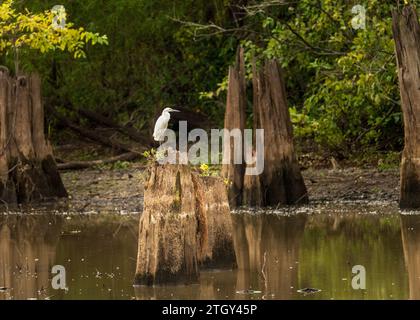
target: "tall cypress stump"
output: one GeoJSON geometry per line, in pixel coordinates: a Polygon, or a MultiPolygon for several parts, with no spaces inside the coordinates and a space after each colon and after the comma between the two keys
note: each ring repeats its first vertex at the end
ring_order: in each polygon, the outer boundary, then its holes
{"type": "MultiPolygon", "coordinates": [[[[245,67],[244,62],[244,53],[243,48],[238,48],[235,65],[229,68],[227,100],[226,106],[224,127],[231,132],[233,130],[240,130],[241,134],[241,141],[242,149],[244,141],[243,136],[245,125],[246,93],[245,67]]],[[[232,208],[242,205],[242,194],[244,178],[245,167],[243,158],[241,163],[235,163],[234,155],[238,150],[235,151],[233,139],[224,137],[223,150],[223,156],[230,154],[229,164],[224,164],[222,170],[222,176],[230,181],[229,192],[229,201],[232,208]]],[[[240,149],[241,154],[244,153],[240,149]]]]}
{"type": "Polygon", "coordinates": [[[0,200],[4,203],[10,204],[23,203],[57,197],[66,197],[67,195],[52,154],[52,148],[45,138],[44,131],[44,114],[41,96],[41,80],[37,75],[23,76],[16,78],[10,77],[6,68],[0,68],[0,200]]]}
{"type": "Polygon", "coordinates": [[[307,190],[295,154],[293,140],[293,130],[288,107],[285,86],[280,67],[275,60],[269,60],[264,62],[261,68],[257,67],[254,60],[253,65],[253,95],[254,129],[264,129],[264,172],[259,176],[245,176],[244,191],[244,204],[255,206],[263,206],[284,205],[303,204],[308,202],[307,190]]]}
{"type": "Polygon", "coordinates": [[[397,11],[393,10],[393,32],[397,61],[402,112],[403,112],[405,136],[405,144],[402,158],[401,169],[401,173],[400,208],[420,208],[420,104],[420,29],[416,10],[414,6],[407,6],[403,8],[401,14],[397,11]]]}
{"type": "Polygon", "coordinates": [[[185,284],[197,282],[199,277],[199,267],[231,268],[236,266],[236,260],[233,242],[233,233],[226,187],[221,178],[207,177],[202,177],[188,166],[184,165],[155,165],[150,166],[150,175],[145,185],[144,204],[144,211],[140,219],[137,265],[135,283],[142,285],[155,285],[173,283],[181,283],[185,284]]]}

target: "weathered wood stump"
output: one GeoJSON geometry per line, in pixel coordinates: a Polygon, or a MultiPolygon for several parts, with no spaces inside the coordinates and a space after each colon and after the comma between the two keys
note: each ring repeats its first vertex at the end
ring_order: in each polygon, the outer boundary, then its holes
{"type": "Polygon", "coordinates": [[[23,76],[16,78],[9,76],[7,69],[0,67],[0,200],[4,203],[10,204],[23,203],[55,197],[66,197],[67,194],[57,169],[50,144],[46,141],[44,133],[44,114],[41,96],[41,81],[37,75],[23,76]]]}
{"type": "Polygon", "coordinates": [[[200,266],[208,268],[231,268],[236,266],[236,262],[235,253],[233,245],[233,234],[228,197],[226,190],[226,186],[221,179],[210,177],[201,177],[196,174],[192,174],[195,188],[198,222],[199,247],[198,255],[200,266]]]}
{"type": "Polygon", "coordinates": [[[221,179],[210,177],[202,177],[186,165],[152,165],[149,177],[145,185],[144,204],[144,211],[140,219],[137,265],[135,283],[143,285],[152,285],[172,283],[190,283],[197,282],[199,278],[199,267],[234,267],[236,263],[234,248],[233,244],[232,225],[226,187],[221,179]]]}
{"type": "Polygon", "coordinates": [[[420,110],[420,28],[416,11],[415,6],[407,6],[403,8],[401,14],[397,11],[393,11],[393,34],[395,42],[401,100],[401,105],[404,119],[405,143],[402,159],[401,168],[401,173],[400,208],[420,208],[420,117],[419,119],[420,110]]]}
{"type": "Polygon", "coordinates": [[[259,69],[254,62],[253,66],[254,124],[254,129],[264,129],[264,154],[265,164],[263,173],[259,176],[246,176],[244,183],[244,204],[254,206],[264,206],[302,204],[309,202],[307,191],[294,150],[292,125],[288,108],[284,81],[282,77],[280,68],[275,60],[264,61],[263,67],[259,69]]]}
{"type": "MultiPolygon", "coordinates": [[[[236,65],[229,67],[227,101],[226,106],[224,127],[231,132],[234,130],[240,130],[241,136],[241,147],[243,147],[244,140],[243,135],[245,126],[246,92],[245,68],[244,63],[244,52],[242,47],[237,50],[236,65]]],[[[242,195],[245,167],[243,157],[241,163],[235,163],[235,151],[233,138],[225,139],[224,138],[223,151],[224,156],[230,154],[229,164],[223,164],[222,175],[231,182],[229,188],[229,203],[232,208],[242,205],[242,195]]]]}

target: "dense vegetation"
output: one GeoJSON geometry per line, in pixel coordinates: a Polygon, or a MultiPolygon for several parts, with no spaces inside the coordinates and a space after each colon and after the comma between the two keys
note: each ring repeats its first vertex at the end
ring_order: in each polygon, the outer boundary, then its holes
{"type": "MultiPolygon", "coordinates": [[[[399,151],[402,146],[402,121],[391,26],[391,9],[397,6],[397,1],[379,0],[360,1],[352,0],[251,1],[243,0],[115,0],[111,1],[95,0],[63,1],[69,20],[97,35],[107,35],[109,45],[97,46],[88,43],[84,49],[87,58],[77,59],[59,50],[50,51],[42,55],[30,48],[21,55],[23,69],[40,71],[44,80],[45,95],[60,111],[74,117],[65,105],[96,111],[119,122],[132,124],[141,129],[148,128],[158,110],[167,105],[182,106],[202,112],[222,124],[224,108],[227,66],[232,63],[237,46],[241,44],[245,47],[248,67],[253,56],[259,61],[267,57],[276,57],[285,71],[290,107],[297,138],[302,143],[315,141],[320,149],[342,158],[365,151],[399,151]],[[366,8],[366,27],[356,30],[351,26],[357,13],[352,13],[352,8],[359,4],[366,8]]],[[[35,12],[51,9],[56,4],[55,0],[14,1],[17,10],[28,9],[35,12]]],[[[2,50],[0,62],[14,69],[13,55],[2,50]]],[[[55,119],[49,119],[53,130],[55,119]]]]}

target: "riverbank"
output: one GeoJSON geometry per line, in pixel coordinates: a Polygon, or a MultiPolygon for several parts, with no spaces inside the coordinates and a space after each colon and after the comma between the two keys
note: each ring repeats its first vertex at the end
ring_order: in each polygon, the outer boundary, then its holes
{"type": "MultiPolygon", "coordinates": [[[[144,166],[138,163],[132,163],[129,168],[121,169],[91,169],[87,170],[62,172],[63,181],[71,197],[69,202],[69,212],[92,213],[110,213],[129,214],[142,212],[143,206],[143,184],[145,175],[144,166]]],[[[309,169],[302,171],[309,194],[311,202],[319,203],[326,202],[347,202],[356,201],[397,203],[399,195],[399,169],[380,170],[374,169],[346,168],[344,169],[309,169]]]]}

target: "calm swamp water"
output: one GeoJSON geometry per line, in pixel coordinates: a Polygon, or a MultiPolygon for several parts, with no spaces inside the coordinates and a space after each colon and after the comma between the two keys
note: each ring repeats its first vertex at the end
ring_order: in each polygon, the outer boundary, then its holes
{"type": "Polygon", "coordinates": [[[420,215],[401,215],[396,205],[361,202],[317,204],[302,208],[257,212],[244,210],[233,213],[235,244],[239,268],[235,270],[215,270],[201,271],[200,284],[158,287],[133,287],[137,252],[138,214],[65,214],[57,212],[24,215],[11,213],[0,215],[0,299],[420,299],[420,215]],[[55,265],[65,266],[68,290],[53,290],[51,268],[55,265]],[[353,290],[352,285],[352,268],[357,264],[366,268],[366,290],[353,290]],[[308,294],[297,292],[305,287],[321,290],[308,294]]]}

